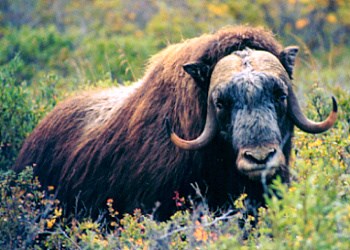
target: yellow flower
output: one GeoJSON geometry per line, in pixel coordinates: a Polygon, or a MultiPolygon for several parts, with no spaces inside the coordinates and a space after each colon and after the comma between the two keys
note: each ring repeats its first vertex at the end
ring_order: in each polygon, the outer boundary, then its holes
{"type": "Polygon", "coordinates": [[[140,239],[136,240],[135,244],[141,246],[143,245],[143,241],[140,237],[140,239]]]}
{"type": "Polygon", "coordinates": [[[223,16],[227,14],[228,14],[229,10],[229,6],[226,4],[208,4],[207,8],[209,12],[217,16],[223,16]]]}
{"type": "Polygon", "coordinates": [[[54,186],[48,186],[48,191],[52,191],[56,188],[54,186]]]}
{"type": "Polygon", "coordinates": [[[99,227],[98,223],[94,223],[90,221],[86,221],[82,223],[81,224],[81,228],[84,229],[90,229],[95,230],[93,229],[98,229],[98,225],[99,227]]]}
{"type": "Polygon", "coordinates": [[[95,236],[93,240],[93,243],[103,247],[106,248],[108,245],[109,244],[107,240],[103,239],[101,239],[97,236],[95,236]]]}
{"type": "Polygon", "coordinates": [[[47,228],[50,229],[53,227],[56,221],[56,218],[52,218],[52,219],[47,220],[47,228]]]}
{"type": "Polygon", "coordinates": [[[62,214],[62,208],[55,208],[54,213],[55,218],[60,217],[62,214]]]}
{"type": "Polygon", "coordinates": [[[309,20],[306,18],[300,18],[302,19],[299,19],[296,21],[296,25],[295,23],[297,29],[302,29],[306,27],[309,23],[309,20]]]}
{"type": "Polygon", "coordinates": [[[208,233],[202,228],[204,227],[199,227],[195,230],[194,234],[194,238],[195,236],[196,241],[207,241],[208,239],[208,233]]]}
{"type": "Polygon", "coordinates": [[[244,193],[234,202],[234,204],[236,208],[244,208],[244,201],[247,196],[247,195],[248,194],[244,193]]]}
{"type": "Polygon", "coordinates": [[[309,148],[316,147],[318,147],[322,145],[323,143],[321,139],[316,139],[316,140],[310,143],[309,144],[309,148]]]}
{"type": "Polygon", "coordinates": [[[250,215],[249,214],[247,220],[250,221],[255,221],[255,217],[250,215]]]}
{"type": "Polygon", "coordinates": [[[326,18],[326,19],[328,22],[333,24],[337,22],[337,17],[333,14],[328,14],[326,18]]]}

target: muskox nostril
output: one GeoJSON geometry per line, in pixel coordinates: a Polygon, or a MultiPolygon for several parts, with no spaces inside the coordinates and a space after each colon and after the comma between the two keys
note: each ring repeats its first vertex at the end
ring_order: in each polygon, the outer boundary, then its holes
{"type": "Polygon", "coordinates": [[[249,161],[253,163],[260,164],[265,164],[276,154],[277,150],[274,148],[270,149],[259,149],[253,150],[255,149],[245,151],[243,154],[244,158],[249,161]]]}
{"type": "Polygon", "coordinates": [[[277,150],[275,149],[270,149],[267,155],[267,159],[270,159],[276,154],[277,150]]]}

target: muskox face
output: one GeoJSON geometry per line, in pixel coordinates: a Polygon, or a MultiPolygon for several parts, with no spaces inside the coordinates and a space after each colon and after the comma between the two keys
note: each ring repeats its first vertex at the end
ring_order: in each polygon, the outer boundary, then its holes
{"type": "MultiPolygon", "coordinates": [[[[282,153],[285,142],[291,138],[293,123],[303,130],[312,133],[320,133],[330,128],[335,123],[337,107],[333,98],[333,111],[324,122],[316,123],[309,120],[303,115],[293,91],[290,77],[297,49],[291,46],[281,54],[282,61],[270,53],[263,51],[258,51],[247,49],[236,52],[221,59],[216,65],[211,75],[208,96],[208,102],[206,124],[203,132],[197,139],[189,141],[181,139],[175,134],[171,133],[171,140],[178,146],[184,149],[191,150],[198,149],[209,144],[215,136],[219,135],[232,146],[232,151],[236,158],[234,164],[238,171],[254,180],[272,177],[279,168],[286,167],[286,156],[282,153]]],[[[190,73],[202,71],[191,69],[190,73]]]]}
{"type": "Polygon", "coordinates": [[[219,134],[232,145],[233,150],[237,156],[236,161],[236,166],[239,171],[252,179],[259,179],[263,175],[267,177],[273,176],[277,169],[285,165],[285,158],[282,152],[284,142],[289,135],[284,129],[286,121],[288,88],[287,82],[288,76],[277,58],[266,52],[247,50],[226,57],[219,61],[214,70],[211,78],[210,101],[214,107],[214,111],[219,134]],[[259,66],[263,57],[264,67],[259,66]]]}

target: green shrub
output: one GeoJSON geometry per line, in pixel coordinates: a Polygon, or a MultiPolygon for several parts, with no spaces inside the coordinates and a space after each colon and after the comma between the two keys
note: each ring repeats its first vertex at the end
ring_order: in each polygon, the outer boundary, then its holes
{"type": "Polygon", "coordinates": [[[45,87],[41,86],[33,92],[28,88],[26,82],[20,82],[17,77],[18,72],[22,70],[24,63],[17,55],[15,58],[5,65],[0,66],[0,150],[0,170],[6,170],[13,164],[23,142],[36,125],[41,117],[55,104],[55,100],[53,97],[55,94],[54,86],[55,78],[53,77],[46,79],[45,83],[45,87]]]}
{"type": "Polygon", "coordinates": [[[108,79],[123,82],[128,80],[135,81],[143,75],[145,64],[150,55],[155,52],[155,43],[153,38],[147,36],[146,38],[141,32],[138,39],[133,36],[122,36],[106,37],[103,34],[100,38],[92,37],[86,37],[80,44],[69,61],[70,70],[78,77],[80,84],[86,82],[94,83],[99,80],[108,79]]]}
{"type": "Polygon", "coordinates": [[[40,190],[40,185],[37,179],[33,177],[33,173],[31,168],[27,168],[17,176],[14,172],[10,171],[0,174],[0,247],[3,249],[31,249],[36,245],[40,245],[44,246],[44,242],[40,241],[48,234],[51,227],[52,221],[59,219],[62,210],[58,206],[59,202],[55,200],[53,194],[49,195],[40,190]]]}
{"type": "Polygon", "coordinates": [[[47,74],[58,74],[64,76],[69,72],[66,64],[66,60],[70,55],[73,45],[72,41],[70,37],[59,33],[54,27],[33,29],[27,26],[24,26],[18,29],[5,29],[3,36],[0,40],[0,65],[5,64],[12,60],[18,53],[22,60],[22,69],[16,73],[16,78],[21,82],[25,80],[31,83],[33,76],[37,80],[47,74]]]}

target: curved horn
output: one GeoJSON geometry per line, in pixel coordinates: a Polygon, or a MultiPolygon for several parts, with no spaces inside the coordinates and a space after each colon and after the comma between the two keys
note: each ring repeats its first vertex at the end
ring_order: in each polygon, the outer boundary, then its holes
{"type": "Polygon", "coordinates": [[[187,150],[196,150],[202,148],[212,141],[212,140],[215,136],[217,132],[217,124],[215,110],[214,106],[211,100],[209,100],[208,104],[206,121],[204,130],[203,131],[200,136],[195,139],[191,140],[185,140],[181,138],[173,132],[170,126],[170,124],[168,120],[166,120],[166,124],[168,132],[170,135],[171,140],[174,144],[180,148],[187,150]]]}
{"type": "Polygon", "coordinates": [[[325,132],[333,126],[337,118],[337,104],[336,100],[332,95],[333,110],[325,120],[321,122],[315,122],[310,120],[306,118],[302,112],[297,99],[295,95],[290,86],[289,88],[288,103],[288,112],[294,123],[297,127],[305,132],[310,133],[315,133],[313,134],[325,132]]]}

